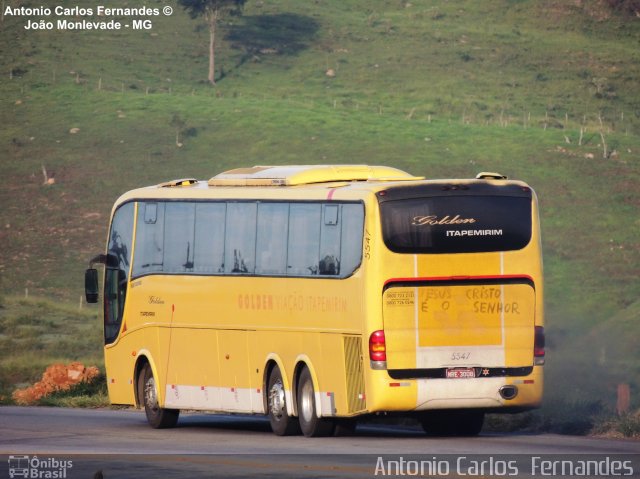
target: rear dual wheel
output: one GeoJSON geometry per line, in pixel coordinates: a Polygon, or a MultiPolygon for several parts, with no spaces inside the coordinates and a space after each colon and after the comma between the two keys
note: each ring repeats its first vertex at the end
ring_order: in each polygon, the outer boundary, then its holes
{"type": "Polygon", "coordinates": [[[312,379],[309,370],[305,367],[302,372],[298,381],[297,396],[298,414],[300,427],[304,435],[308,437],[316,437],[333,435],[335,427],[335,421],[328,419],[319,417],[316,410],[315,393],[312,379]]]}
{"type": "Polygon", "coordinates": [[[305,366],[299,377],[297,389],[297,403],[298,417],[288,415],[288,409],[287,398],[281,372],[278,366],[274,366],[269,376],[267,388],[267,405],[268,415],[273,432],[277,435],[284,436],[302,433],[308,437],[328,436],[333,434],[336,425],[332,420],[318,417],[315,401],[315,392],[312,379],[309,371],[305,366]]]}

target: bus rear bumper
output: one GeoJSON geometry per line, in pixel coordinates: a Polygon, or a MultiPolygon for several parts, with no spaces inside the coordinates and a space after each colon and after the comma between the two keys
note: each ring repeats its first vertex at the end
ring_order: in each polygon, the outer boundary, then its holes
{"type": "Polygon", "coordinates": [[[419,380],[417,384],[417,405],[416,410],[472,408],[534,407],[540,406],[541,399],[542,381],[541,377],[511,378],[496,377],[496,378],[454,379],[419,380]]]}
{"type": "Polygon", "coordinates": [[[381,394],[367,397],[385,398],[380,401],[370,401],[368,405],[371,412],[386,411],[420,411],[450,409],[465,409],[469,408],[491,410],[497,413],[501,410],[532,409],[540,406],[542,400],[543,376],[541,367],[534,367],[532,374],[521,377],[491,377],[443,379],[407,379],[400,381],[393,381],[383,371],[375,386],[381,394]]]}

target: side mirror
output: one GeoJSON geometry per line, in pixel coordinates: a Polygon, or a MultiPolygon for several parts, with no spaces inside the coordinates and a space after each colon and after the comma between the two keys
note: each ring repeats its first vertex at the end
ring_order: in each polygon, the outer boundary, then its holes
{"type": "Polygon", "coordinates": [[[90,268],[85,271],[85,295],[87,303],[97,303],[99,295],[98,284],[98,272],[95,268],[90,268]]]}

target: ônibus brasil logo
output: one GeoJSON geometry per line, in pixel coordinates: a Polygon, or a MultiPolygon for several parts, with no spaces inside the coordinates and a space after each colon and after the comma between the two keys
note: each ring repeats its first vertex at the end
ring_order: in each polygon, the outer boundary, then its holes
{"type": "Polygon", "coordinates": [[[67,470],[73,467],[73,462],[70,460],[63,460],[55,458],[50,458],[41,459],[36,456],[31,457],[26,455],[10,455],[8,461],[10,478],[57,479],[63,479],[67,478],[67,470]]]}

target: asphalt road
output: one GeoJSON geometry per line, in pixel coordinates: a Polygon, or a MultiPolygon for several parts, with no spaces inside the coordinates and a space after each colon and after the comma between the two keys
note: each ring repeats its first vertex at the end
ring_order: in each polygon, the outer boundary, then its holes
{"type": "Polygon", "coordinates": [[[427,476],[456,477],[463,476],[502,477],[517,472],[520,477],[531,477],[532,473],[569,472],[558,468],[562,459],[571,462],[566,467],[580,467],[580,459],[600,460],[596,477],[612,477],[619,471],[622,475],[640,477],[640,442],[554,435],[508,434],[484,434],[475,438],[429,438],[415,427],[359,426],[353,436],[325,438],[279,437],[272,434],[267,420],[261,417],[197,414],[182,414],[177,428],[166,430],[153,430],[147,425],[144,413],[131,410],[102,410],[2,407],[0,411],[0,478],[24,472],[29,468],[29,477],[91,478],[98,471],[106,478],[131,478],[270,477],[315,477],[332,478],[342,477],[427,476]]]}

